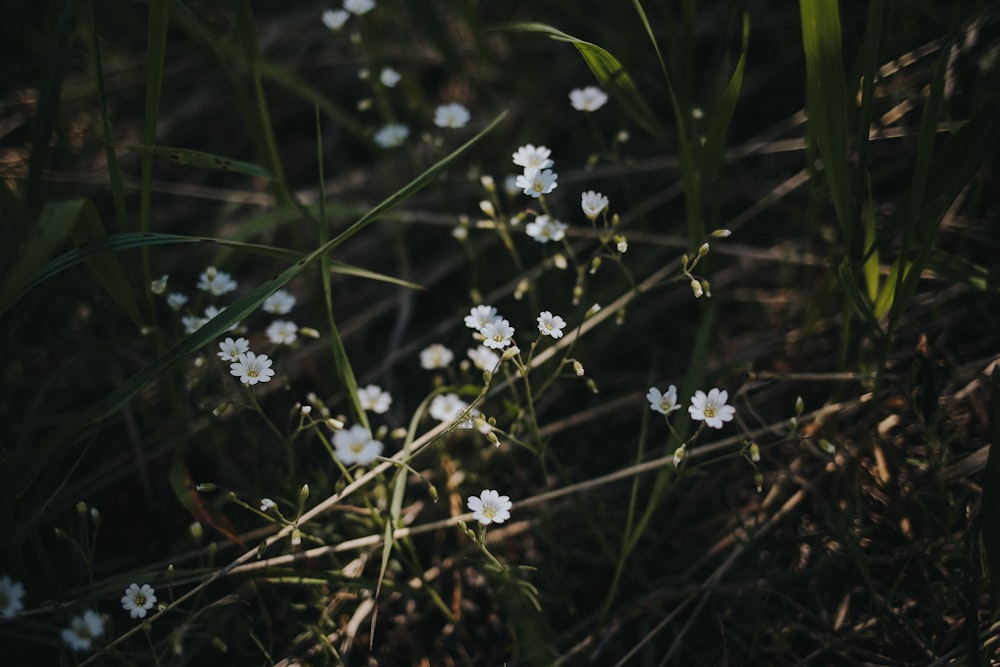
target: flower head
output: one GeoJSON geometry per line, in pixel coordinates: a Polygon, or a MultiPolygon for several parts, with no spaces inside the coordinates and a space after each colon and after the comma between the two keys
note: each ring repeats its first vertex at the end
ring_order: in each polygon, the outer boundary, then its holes
{"type": "Polygon", "coordinates": [[[461,128],[465,126],[470,119],[470,114],[466,107],[457,103],[452,103],[440,106],[435,110],[434,124],[439,127],[444,128],[461,128]]]}
{"type": "Polygon", "coordinates": [[[188,301],[188,297],[184,294],[175,292],[168,295],[166,299],[166,303],[172,310],[177,311],[188,301]]]}
{"type": "Polygon", "coordinates": [[[420,352],[420,359],[421,367],[428,370],[432,370],[438,368],[445,368],[453,360],[454,356],[451,350],[441,344],[436,343],[429,346],[420,352]]]}
{"type": "Polygon", "coordinates": [[[677,401],[677,393],[675,385],[670,385],[666,391],[661,393],[659,389],[655,388],[650,388],[646,396],[650,404],[651,409],[662,414],[667,415],[681,408],[677,401]]]}
{"type": "Polygon", "coordinates": [[[473,496],[468,497],[468,508],[473,511],[473,518],[483,525],[488,525],[492,523],[500,524],[510,518],[510,511],[512,504],[508,496],[501,496],[496,490],[483,490],[479,497],[473,496]]]}
{"type": "Polygon", "coordinates": [[[563,330],[567,324],[560,316],[554,315],[548,311],[542,311],[537,318],[539,332],[544,335],[557,339],[563,336],[563,330]]]}
{"type": "Polygon", "coordinates": [[[190,334],[195,332],[208,322],[208,319],[195,316],[182,316],[181,320],[185,330],[185,333],[190,334]]]}
{"type": "Polygon", "coordinates": [[[585,214],[589,219],[593,220],[603,212],[608,206],[609,202],[608,198],[600,193],[593,191],[583,192],[581,199],[581,206],[585,214]]]}
{"type": "Polygon", "coordinates": [[[273,314],[284,315],[290,313],[296,302],[296,297],[283,289],[279,289],[267,298],[262,305],[262,310],[273,314]]]}
{"type": "Polygon", "coordinates": [[[252,352],[240,353],[236,362],[231,364],[231,375],[238,377],[243,384],[254,385],[259,382],[268,382],[276,373],[271,367],[273,362],[266,354],[256,355],[252,352]]]}
{"type": "Polygon", "coordinates": [[[493,371],[496,367],[500,360],[500,357],[490,349],[484,346],[467,350],[468,357],[472,360],[473,365],[477,368],[484,371],[493,371]]]}
{"type": "Polygon", "coordinates": [[[379,79],[383,86],[390,88],[394,87],[400,81],[401,77],[400,73],[396,70],[390,67],[384,67],[380,73],[379,79]]]}
{"type": "Polygon", "coordinates": [[[249,341],[241,336],[235,340],[230,337],[219,343],[220,351],[217,353],[220,358],[225,361],[235,362],[239,360],[240,354],[246,353],[249,349],[249,341]]]}
{"type": "Polygon", "coordinates": [[[289,345],[293,343],[297,338],[298,327],[294,322],[282,320],[274,320],[268,327],[266,332],[270,341],[274,344],[282,344],[289,345]]]}
{"type": "Polygon", "coordinates": [[[364,388],[358,390],[358,398],[362,408],[367,411],[373,412],[377,414],[383,414],[387,412],[392,402],[392,398],[390,394],[384,391],[378,385],[370,384],[364,388]]]}
{"type": "Polygon", "coordinates": [[[375,8],[375,4],[374,0],[344,0],[343,5],[344,9],[354,14],[359,15],[365,14],[375,8]]]}
{"type": "Polygon", "coordinates": [[[567,225],[545,214],[536,216],[536,218],[525,226],[525,233],[539,243],[546,243],[549,241],[559,241],[564,238],[567,225]]]}
{"type": "Polygon", "coordinates": [[[550,149],[544,146],[535,146],[531,144],[520,146],[512,156],[515,165],[523,167],[526,173],[529,170],[541,170],[553,166],[553,162],[549,157],[551,153],[550,149]]]}
{"type": "Polygon", "coordinates": [[[157,295],[161,295],[165,293],[167,286],[169,276],[165,274],[161,278],[157,279],[151,281],[151,290],[153,294],[157,295]]]}
{"type": "Polygon", "coordinates": [[[381,453],[383,449],[383,442],[373,439],[371,433],[362,426],[356,424],[349,429],[339,430],[334,434],[333,439],[337,457],[344,465],[367,465],[376,459],[381,453]]]}
{"type": "Polygon", "coordinates": [[[470,310],[470,314],[464,318],[464,322],[465,326],[478,331],[483,327],[492,322],[497,318],[497,309],[489,305],[477,305],[470,310]]]}
{"type": "Polygon", "coordinates": [[[484,338],[484,345],[492,349],[503,349],[511,344],[515,330],[505,318],[498,318],[480,329],[480,333],[484,338]]]}
{"type": "Polygon", "coordinates": [[[595,86],[588,86],[582,89],[575,89],[571,91],[569,96],[573,108],[580,111],[591,112],[595,111],[602,107],[608,100],[607,94],[602,90],[595,86]]]}
{"type": "MultiPolygon", "coordinates": [[[[204,315],[201,322],[206,323],[212,320],[226,310],[225,306],[221,308],[211,305],[210,305],[205,308],[204,315]]],[[[228,331],[233,331],[239,327],[239,323],[238,322],[229,327],[228,331]]]]}
{"type": "Polygon", "coordinates": [[[102,635],[104,631],[104,622],[102,618],[97,612],[88,609],[82,615],[73,618],[69,627],[62,630],[61,637],[74,651],[85,651],[91,647],[93,639],[102,635]]]}
{"type": "Polygon", "coordinates": [[[343,27],[350,15],[347,11],[341,10],[327,10],[322,13],[321,19],[322,23],[330,30],[338,30],[343,27]]]}
{"type": "Polygon", "coordinates": [[[468,407],[467,403],[459,398],[457,394],[453,393],[436,395],[432,400],[428,410],[431,417],[445,423],[449,423],[455,420],[463,414],[468,407]]]}
{"type": "Polygon", "coordinates": [[[237,284],[229,273],[218,271],[214,266],[209,266],[199,277],[198,288],[215,296],[219,296],[237,290],[237,284]]]}
{"type": "Polygon", "coordinates": [[[126,590],[121,599],[121,604],[126,611],[129,611],[132,618],[136,618],[145,617],[148,610],[153,608],[157,600],[154,589],[148,584],[144,584],[140,586],[133,582],[126,590]]]}
{"type": "Polygon", "coordinates": [[[261,499],[259,507],[262,512],[268,512],[277,508],[277,503],[272,499],[266,497],[261,499]]]}
{"type": "Polygon", "coordinates": [[[557,186],[556,182],[558,175],[549,169],[526,169],[524,174],[518,176],[516,180],[517,187],[522,188],[524,194],[536,198],[553,191],[557,186]]]}
{"type": "Polygon", "coordinates": [[[375,133],[374,140],[379,147],[384,148],[389,148],[396,147],[402,144],[409,135],[409,128],[405,125],[395,123],[391,123],[384,126],[375,133]]]}
{"type": "Polygon", "coordinates": [[[17,581],[13,580],[6,574],[0,577],[0,617],[5,618],[12,618],[24,609],[23,601],[25,590],[23,584],[17,581]]]}
{"type": "Polygon", "coordinates": [[[735,413],[735,407],[727,405],[728,395],[727,391],[716,388],[712,388],[707,395],[699,389],[692,398],[688,410],[692,418],[699,421],[704,421],[707,426],[718,429],[723,428],[723,422],[732,420],[735,413]]]}

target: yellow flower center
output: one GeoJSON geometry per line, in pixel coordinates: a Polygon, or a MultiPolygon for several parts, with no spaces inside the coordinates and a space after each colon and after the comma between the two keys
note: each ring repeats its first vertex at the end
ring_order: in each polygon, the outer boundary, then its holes
{"type": "Polygon", "coordinates": [[[703,409],[703,413],[706,418],[712,418],[716,416],[716,409],[714,405],[709,404],[703,409]]]}

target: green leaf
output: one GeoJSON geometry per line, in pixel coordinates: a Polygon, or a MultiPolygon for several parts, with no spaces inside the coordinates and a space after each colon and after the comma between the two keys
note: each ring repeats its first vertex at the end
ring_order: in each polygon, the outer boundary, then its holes
{"type": "Polygon", "coordinates": [[[743,23],[742,48],[741,54],[725,92],[714,112],[711,119],[700,156],[700,169],[702,173],[700,184],[703,189],[702,200],[707,196],[706,190],[712,186],[722,167],[727,134],[741,90],[746,61],[749,35],[749,17],[745,13],[743,23]]]}
{"type": "Polygon", "coordinates": [[[269,172],[259,165],[205,152],[179,148],[156,146],[122,145],[121,147],[143,155],[168,159],[179,164],[222,171],[230,171],[271,180],[273,177],[269,172]]]}

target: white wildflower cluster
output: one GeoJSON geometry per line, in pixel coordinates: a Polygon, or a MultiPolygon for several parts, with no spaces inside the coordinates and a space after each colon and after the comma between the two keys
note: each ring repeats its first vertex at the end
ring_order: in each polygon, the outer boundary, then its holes
{"type": "Polygon", "coordinates": [[[581,89],[575,89],[570,92],[569,96],[572,107],[576,110],[586,112],[592,112],[596,111],[605,105],[609,99],[607,95],[601,88],[594,86],[588,86],[581,89]]]}
{"type": "Polygon", "coordinates": [[[550,158],[551,150],[544,146],[535,146],[531,144],[527,144],[520,147],[512,156],[514,164],[523,168],[522,174],[516,177],[515,184],[526,195],[534,198],[538,198],[553,191],[557,186],[558,175],[549,168],[555,165],[550,158]]]}
{"type": "Polygon", "coordinates": [[[323,25],[332,31],[339,31],[346,23],[352,14],[360,16],[369,12],[375,8],[376,4],[374,0],[344,0],[342,9],[329,9],[323,12],[321,16],[321,21],[323,25]]]}
{"type": "MultiPolygon", "coordinates": [[[[732,421],[735,414],[735,408],[727,404],[728,398],[728,391],[717,388],[711,388],[707,394],[698,389],[691,398],[691,402],[688,411],[692,419],[703,422],[710,428],[721,429],[725,422],[732,421]]],[[[670,385],[666,391],[662,392],[654,387],[650,388],[646,396],[652,410],[667,416],[682,407],[678,402],[676,385],[670,385]]]]}

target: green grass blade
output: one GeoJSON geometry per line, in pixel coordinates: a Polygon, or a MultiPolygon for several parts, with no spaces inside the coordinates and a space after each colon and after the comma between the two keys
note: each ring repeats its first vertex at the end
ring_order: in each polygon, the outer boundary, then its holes
{"type": "Polygon", "coordinates": [[[813,126],[824,168],[825,178],[848,249],[848,256],[855,258],[860,254],[854,250],[854,223],[851,211],[850,176],[847,155],[847,95],[842,60],[839,10],[836,0],[800,0],[801,26],[807,73],[807,92],[809,124],[813,126]]]}
{"type": "Polygon", "coordinates": [[[1000,292],[1000,270],[994,267],[986,267],[975,263],[964,257],[957,256],[932,247],[927,259],[926,267],[939,275],[952,282],[964,283],[980,291],[1000,292]]]}
{"type": "MultiPolygon", "coordinates": [[[[875,303],[879,297],[879,271],[880,267],[877,240],[877,234],[874,210],[874,203],[869,196],[864,216],[864,258],[862,268],[862,272],[869,301],[875,303]]],[[[877,305],[875,309],[876,318],[880,317],[877,305]]]]}
{"type": "Polygon", "coordinates": [[[699,168],[701,173],[702,201],[708,197],[707,189],[712,187],[722,167],[728,131],[742,87],[750,30],[748,15],[744,15],[741,54],[724,94],[712,116],[700,155],[699,168]]]}
{"type": "Polygon", "coordinates": [[[164,158],[183,165],[237,173],[273,180],[272,174],[259,165],[214,154],[195,150],[158,146],[121,145],[121,147],[144,156],[164,158]]]}
{"type": "Polygon", "coordinates": [[[855,140],[855,145],[858,155],[857,164],[860,165],[856,191],[861,192],[865,191],[868,178],[867,169],[867,160],[874,96],[875,79],[878,75],[880,45],[885,9],[885,0],[871,0],[869,4],[862,52],[859,120],[855,140]]]}
{"type": "Polygon", "coordinates": [[[400,278],[339,262],[331,260],[328,263],[329,272],[345,275],[363,278],[375,281],[382,282],[421,291],[427,289],[419,284],[400,278]]]}

